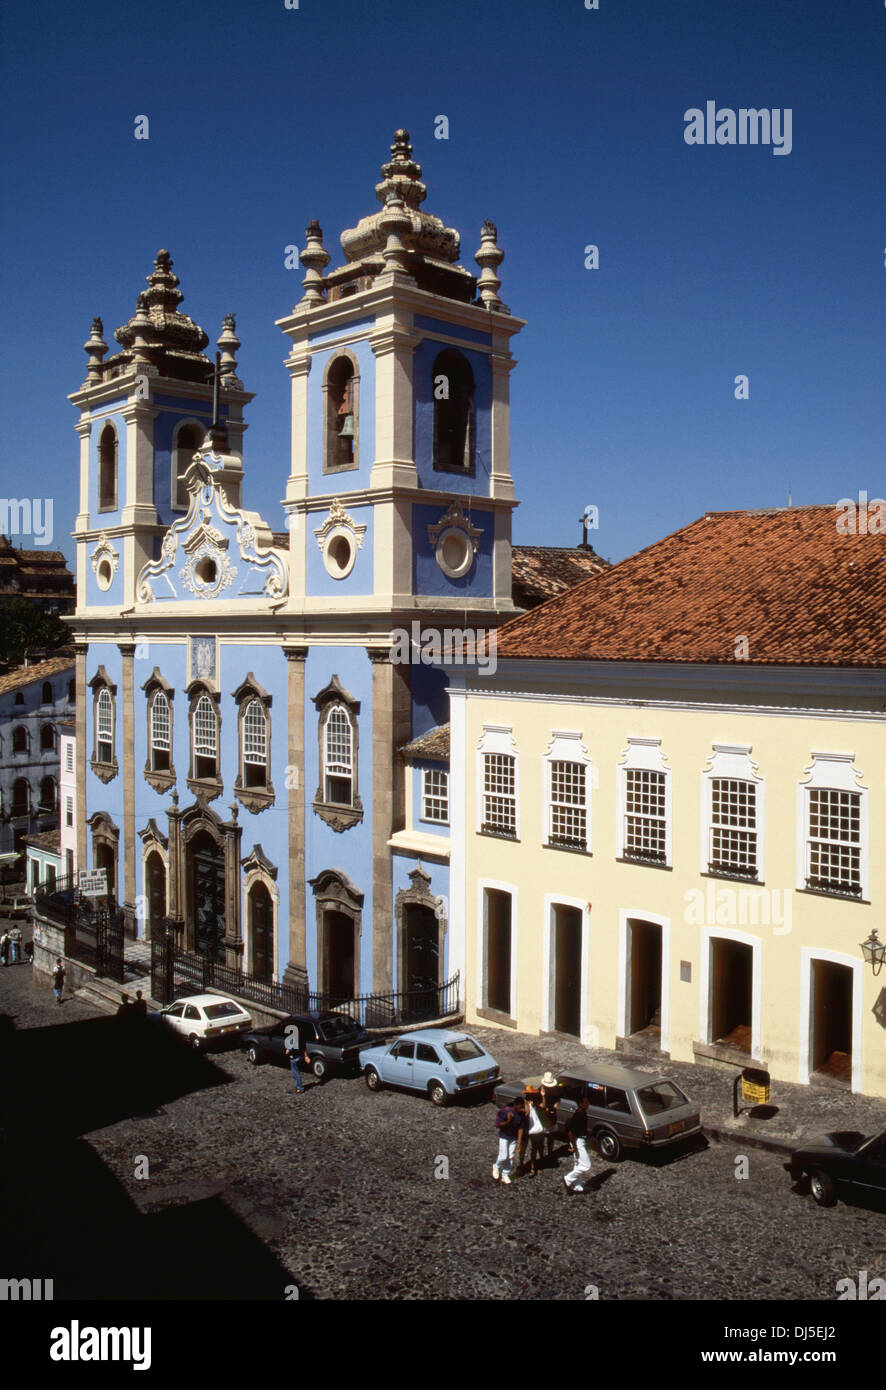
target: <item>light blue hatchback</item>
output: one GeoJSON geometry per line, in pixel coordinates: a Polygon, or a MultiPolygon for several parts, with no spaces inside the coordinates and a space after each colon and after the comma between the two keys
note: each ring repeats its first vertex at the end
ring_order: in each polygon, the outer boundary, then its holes
{"type": "Polygon", "coordinates": [[[501,1073],[495,1059],[469,1034],[442,1029],[426,1029],[402,1034],[393,1042],[359,1051],[359,1064],[370,1090],[378,1091],[386,1084],[424,1092],[437,1106],[445,1106],[452,1096],[492,1085],[501,1073]]]}

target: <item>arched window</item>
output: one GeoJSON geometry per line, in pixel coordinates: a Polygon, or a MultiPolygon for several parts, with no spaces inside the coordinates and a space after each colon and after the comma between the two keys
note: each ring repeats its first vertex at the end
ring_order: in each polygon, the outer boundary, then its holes
{"type": "Polygon", "coordinates": [[[177,510],[188,510],[190,499],[184,479],[186,473],[201,442],[198,426],[191,424],[180,425],[177,432],[173,456],[173,507],[177,510]]]}
{"type": "Polygon", "coordinates": [[[52,687],[51,682],[47,681],[42,684],[42,692],[41,701],[43,704],[52,703],[53,699],[52,687]]]}
{"type": "Polygon", "coordinates": [[[244,780],[247,786],[263,786],[267,780],[267,723],[265,713],[259,701],[253,698],[247,705],[243,719],[243,746],[244,780]]]}
{"type": "Polygon", "coordinates": [[[40,743],[41,751],[53,751],[56,745],[54,725],[49,724],[44,724],[41,729],[41,734],[40,743]]]}
{"type": "Polygon", "coordinates": [[[40,794],[40,802],[39,809],[42,811],[54,811],[56,807],[56,784],[52,777],[48,776],[41,779],[40,794]]]}
{"type": "Polygon", "coordinates": [[[27,752],[28,748],[28,735],[26,727],[21,725],[14,728],[12,738],[12,752],[19,753],[27,752]]]}
{"type": "Polygon", "coordinates": [[[434,421],[434,468],[439,471],[470,472],[473,467],[474,443],[474,376],[469,362],[459,351],[448,349],[436,356],[433,371],[434,421]]]}
{"type": "Polygon", "coordinates": [[[325,779],[325,798],[327,803],[351,806],[353,794],[353,753],[351,723],[344,706],[333,706],[328,713],[325,729],[324,761],[325,779]]]}
{"type": "Polygon", "coordinates": [[[218,774],[218,725],[216,711],[208,695],[202,695],[196,705],[193,718],[194,775],[197,779],[208,778],[216,778],[218,774]]]}
{"type": "Polygon", "coordinates": [[[10,814],[13,818],[28,815],[30,807],[30,788],[26,779],[21,778],[14,781],[12,792],[12,802],[10,814]]]}
{"type": "Polygon", "coordinates": [[[313,700],[320,717],[318,723],[319,781],[313,804],[314,812],[339,833],[363,819],[363,807],[358,791],[358,720],[361,705],[341,684],[336,675],[313,700]]]}
{"type": "Polygon", "coordinates": [[[24,705],[25,701],[24,695],[22,691],[17,691],[15,695],[14,702],[15,705],[24,705]]]}
{"type": "Polygon", "coordinates": [[[152,771],[169,771],[171,756],[171,713],[168,698],[163,690],[155,692],[151,702],[150,727],[150,750],[152,771]]]}
{"type": "Polygon", "coordinates": [[[96,758],[98,762],[109,763],[113,760],[114,742],[114,734],[113,703],[110,693],[106,687],[99,690],[96,702],[96,758]]]}
{"type": "Polygon", "coordinates": [[[117,508],[117,433],[112,423],[107,423],[102,430],[99,441],[99,494],[98,507],[99,511],[111,511],[117,508]]]}
{"type": "Polygon", "coordinates": [[[105,783],[117,776],[118,768],[115,755],[116,688],[104,666],[100,666],[88,684],[93,693],[93,750],[90,765],[95,775],[105,783]]]}
{"type": "Polygon", "coordinates": [[[325,397],[325,427],[323,472],[331,472],[358,467],[358,391],[359,379],[356,363],[350,354],[341,354],[333,359],[328,365],[323,386],[325,397]]]}

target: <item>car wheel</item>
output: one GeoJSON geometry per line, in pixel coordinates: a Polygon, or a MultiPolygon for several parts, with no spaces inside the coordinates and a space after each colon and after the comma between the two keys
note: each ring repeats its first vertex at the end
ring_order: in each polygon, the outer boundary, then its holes
{"type": "Polygon", "coordinates": [[[449,1098],[446,1090],[444,1086],[440,1081],[434,1080],[429,1084],[428,1093],[431,1100],[434,1105],[440,1107],[444,1107],[447,1103],[449,1098]]]}
{"type": "Polygon", "coordinates": [[[253,1065],[259,1065],[262,1059],[261,1054],[256,1046],[253,1044],[246,1049],[246,1056],[248,1061],[253,1065]]]}
{"type": "Polygon", "coordinates": [[[377,1071],[374,1067],[368,1067],[365,1073],[365,1079],[367,1087],[370,1091],[377,1092],[382,1088],[382,1084],[381,1079],[377,1071]]]}
{"type": "Polygon", "coordinates": [[[321,1056],[315,1056],[312,1060],[311,1065],[311,1069],[314,1076],[318,1081],[322,1081],[327,1077],[328,1065],[327,1060],[321,1056]]]}
{"type": "Polygon", "coordinates": [[[601,1130],[595,1135],[600,1156],[609,1162],[618,1162],[622,1155],[622,1145],[616,1134],[610,1130],[601,1130]]]}
{"type": "Polygon", "coordinates": [[[202,1040],[197,1034],[191,1034],[189,1037],[189,1044],[194,1051],[201,1051],[203,1044],[202,1040]]]}
{"type": "Polygon", "coordinates": [[[811,1195],[819,1206],[828,1207],[835,1205],[837,1199],[836,1190],[833,1178],[826,1172],[819,1170],[812,1170],[809,1174],[811,1195]]]}

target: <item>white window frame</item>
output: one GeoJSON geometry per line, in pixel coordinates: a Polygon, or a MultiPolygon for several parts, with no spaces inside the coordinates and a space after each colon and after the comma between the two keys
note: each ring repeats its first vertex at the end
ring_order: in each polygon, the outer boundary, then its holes
{"type": "Polygon", "coordinates": [[[870,832],[869,827],[870,789],[860,783],[864,773],[855,767],[855,754],[850,752],[813,751],[811,765],[804,769],[805,778],[798,785],[797,848],[797,890],[840,901],[870,902],[870,832]],[[808,889],[806,883],[810,836],[810,814],[811,800],[809,793],[812,789],[854,793],[859,796],[859,862],[860,894],[852,895],[820,888],[808,889]]]}
{"type": "Polygon", "coordinates": [[[555,911],[557,907],[573,908],[581,912],[580,1018],[580,1040],[583,1046],[599,1046],[599,1028],[588,1023],[589,1004],[588,999],[590,951],[590,905],[587,901],[561,894],[545,894],[544,901],[543,936],[543,959],[547,965],[542,975],[542,1008],[543,1028],[547,1031],[554,1031],[555,1015],[555,974],[554,931],[555,911]]]}
{"type": "Polygon", "coordinates": [[[618,859],[643,867],[669,868],[673,866],[672,849],[673,828],[672,797],[672,769],[667,766],[661,748],[661,738],[641,736],[628,736],[627,745],[621,755],[622,761],[618,766],[616,805],[616,855],[618,859]],[[633,770],[643,770],[664,774],[665,800],[665,864],[625,856],[625,824],[627,800],[627,772],[633,770]]]}
{"type": "Polygon", "coordinates": [[[246,700],[242,723],[242,762],[261,767],[265,770],[265,781],[267,781],[268,765],[268,714],[262,701],[255,695],[246,700]],[[254,728],[250,731],[249,722],[254,706],[258,711],[258,715],[261,725],[261,747],[260,756],[256,751],[257,742],[254,728]]]}
{"type": "Polygon", "coordinates": [[[591,854],[593,850],[592,825],[592,790],[594,783],[594,766],[586,747],[582,743],[582,734],[575,731],[553,730],[547,751],[543,757],[544,769],[543,785],[544,789],[543,824],[544,844],[555,849],[563,849],[573,852],[591,854]],[[584,769],[584,784],[585,842],[583,847],[558,844],[552,837],[552,824],[554,807],[553,778],[555,762],[569,762],[581,765],[584,769]]]}
{"type": "Polygon", "coordinates": [[[419,821],[431,824],[450,826],[450,780],[448,768],[440,766],[421,768],[421,796],[419,821]],[[428,813],[428,801],[445,801],[447,815],[443,818],[428,813]],[[443,778],[443,792],[428,791],[428,779],[433,776],[443,778]]]}
{"type": "Polygon", "coordinates": [[[800,977],[800,1034],[798,1052],[798,1080],[800,1084],[809,1085],[812,1077],[813,1034],[812,995],[813,964],[817,960],[848,967],[852,972],[852,1062],[851,1091],[855,1093],[862,1091],[864,996],[864,962],[857,956],[851,956],[825,948],[815,947],[801,947],[800,977]]]}
{"type": "Polygon", "coordinates": [[[111,693],[106,686],[100,686],[96,693],[95,717],[96,721],[96,761],[103,765],[110,765],[114,763],[115,752],[114,705],[111,693]],[[102,745],[111,747],[108,757],[102,757],[102,745]],[[103,732],[107,733],[109,737],[103,737],[103,732]],[[107,726],[104,730],[103,723],[107,726]]]}
{"type": "Polygon", "coordinates": [[[715,744],[708,758],[708,765],[701,774],[700,872],[706,876],[758,884],[765,883],[765,781],[758,773],[758,765],[751,758],[751,745],[715,744]],[[709,867],[713,829],[713,781],[727,779],[747,782],[755,786],[756,836],[756,875],[752,877],[730,869],[716,870],[709,867]]]}
{"type": "Polygon", "coordinates": [[[520,778],[519,757],[516,750],[516,743],[510,726],[484,725],[482,734],[478,744],[476,771],[477,811],[476,832],[513,842],[520,840],[520,778]],[[484,830],[486,797],[485,788],[486,755],[501,755],[513,758],[514,786],[513,796],[514,804],[514,833],[492,829],[484,830]]]}
{"type": "Polygon", "coordinates": [[[354,732],[353,715],[346,705],[339,701],[329,705],[324,717],[322,738],[323,768],[323,796],[325,804],[333,806],[355,807],[354,732]],[[348,736],[348,762],[334,761],[330,758],[330,725],[333,715],[339,711],[343,717],[348,736]],[[333,801],[328,796],[328,783],[330,778],[350,782],[349,797],[347,801],[333,801]]]}
{"type": "Polygon", "coordinates": [[[663,1054],[670,1051],[671,918],[643,908],[629,908],[619,910],[619,948],[617,1020],[619,1036],[628,1037],[630,1004],[631,972],[632,963],[630,926],[632,922],[642,922],[661,927],[662,965],[660,1019],[660,1047],[663,1054]]]}
{"type": "Polygon", "coordinates": [[[700,978],[699,982],[700,1000],[699,1036],[706,1045],[713,1046],[713,1001],[711,988],[712,974],[712,957],[714,941],[721,940],[739,943],[752,949],[752,977],[751,1057],[761,1061],[765,1060],[762,1050],[762,938],[730,929],[725,931],[722,927],[705,925],[700,928],[700,978]]]}
{"type": "Polygon", "coordinates": [[[156,689],[151,697],[150,706],[150,762],[152,771],[162,770],[167,772],[172,766],[172,710],[168,695],[161,689],[156,689]],[[157,731],[158,715],[158,703],[161,699],[165,707],[166,733],[158,738],[157,731]],[[156,769],[154,759],[155,750],[168,753],[168,763],[166,769],[156,769]]]}

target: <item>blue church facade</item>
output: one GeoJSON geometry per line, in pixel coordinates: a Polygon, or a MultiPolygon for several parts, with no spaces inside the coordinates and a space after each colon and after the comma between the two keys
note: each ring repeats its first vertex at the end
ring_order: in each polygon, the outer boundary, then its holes
{"type": "Polygon", "coordinates": [[[88,377],[73,396],[81,444],[77,611],[75,615],[79,865],[106,868],[111,889],[141,935],[150,939],[166,916],[180,924],[180,945],[262,978],[305,985],[338,997],[429,987],[464,969],[463,924],[449,921],[448,697],[442,659],[430,665],[418,649],[423,636],[473,643],[517,612],[511,598],[511,484],[508,440],[510,339],[523,326],[500,301],[495,227],[484,223],[476,278],[459,264],[459,234],[420,207],[427,195],[405,131],[397,132],[375,194],[381,208],[341,234],[345,264],[332,272],[318,223],[308,226],[302,299],[278,324],[289,341],[292,431],[282,533],[245,508],[244,409],[252,399],[237,374],[235,321],[225,318],[213,373],[206,333],[186,315],[168,251],[159,252],[133,317],[115,332],[121,351],[108,358],[99,318],[86,344],[88,377]]]}

